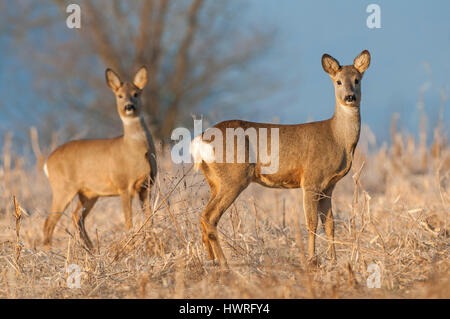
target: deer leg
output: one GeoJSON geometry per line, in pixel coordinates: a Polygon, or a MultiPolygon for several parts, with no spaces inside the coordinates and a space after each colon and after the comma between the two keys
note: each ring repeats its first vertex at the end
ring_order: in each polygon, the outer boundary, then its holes
{"type": "MultiPolygon", "coordinates": [[[[207,228],[206,224],[203,223],[208,221],[203,221],[203,218],[201,218],[202,240],[204,244],[207,251],[209,261],[210,260],[214,260],[215,256],[210,242],[208,236],[207,228]]],[[[215,198],[216,198],[217,193],[217,189],[215,185],[212,180],[208,179],[207,175],[206,178],[210,188],[210,198],[202,216],[210,213],[206,213],[212,210],[216,204],[215,198]]]]}
{"type": "Polygon", "coordinates": [[[78,229],[78,225],[80,218],[80,211],[84,210],[83,209],[83,205],[80,198],[81,195],[79,195],[79,197],[76,209],[72,212],[72,218],[73,226],[77,229],[78,229]]]}
{"type": "Polygon", "coordinates": [[[318,206],[319,200],[316,192],[308,190],[303,190],[303,204],[305,216],[306,221],[308,230],[308,252],[309,262],[312,264],[317,264],[317,257],[315,254],[315,234],[317,229],[318,219],[318,206]]]}
{"type": "Polygon", "coordinates": [[[216,205],[217,201],[215,201],[215,195],[211,194],[211,197],[206,207],[201,219],[202,236],[202,240],[204,244],[207,251],[209,261],[210,260],[214,260],[216,256],[215,257],[214,252],[210,241],[208,235],[208,224],[207,226],[208,221],[202,217],[209,214],[209,212],[213,210],[215,205],[216,205]]]}
{"type": "Polygon", "coordinates": [[[132,197],[128,191],[124,191],[120,196],[122,201],[122,205],[125,218],[125,226],[127,231],[129,231],[132,227],[132,197]]]}
{"type": "Polygon", "coordinates": [[[79,232],[80,237],[89,249],[92,249],[93,247],[92,243],[86,231],[85,226],[85,219],[88,215],[95,204],[98,198],[98,197],[89,198],[79,193],[79,206],[81,205],[82,209],[81,210],[81,214],[80,216],[78,207],[74,214],[73,218],[76,223],[76,226],[79,232]]]}
{"type": "Polygon", "coordinates": [[[328,245],[328,254],[330,259],[334,261],[336,260],[336,256],[334,242],[334,221],[332,211],[332,203],[331,199],[332,191],[326,192],[325,197],[320,199],[319,204],[319,215],[327,237],[328,245]]]}
{"type": "Polygon", "coordinates": [[[150,187],[145,185],[143,185],[138,193],[142,209],[144,211],[148,214],[150,210],[150,187]]]}
{"type": "MultiPolygon", "coordinates": [[[[201,219],[201,223],[203,231],[203,238],[207,237],[207,241],[209,242],[209,246],[206,244],[207,250],[210,246],[214,255],[217,259],[222,268],[228,268],[227,262],[219,241],[219,238],[217,230],[217,225],[222,215],[234,201],[243,190],[248,186],[249,182],[244,183],[246,184],[228,183],[232,188],[226,189],[219,187],[219,191],[213,201],[210,202],[207,208],[202,215],[201,219]]],[[[208,254],[210,255],[210,250],[208,250],[208,254]]]]}
{"type": "MultiPolygon", "coordinates": [[[[145,184],[141,188],[138,193],[140,202],[141,204],[142,211],[144,212],[146,216],[149,216],[151,212],[150,199],[150,187],[145,184]]],[[[153,219],[154,218],[150,219],[149,224],[151,227],[153,224],[153,219]]]]}
{"type": "Polygon", "coordinates": [[[55,227],[62,215],[62,212],[52,212],[54,213],[50,213],[50,214],[45,221],[44,226],[44,231],[43,229],[44,235],[44,239],[43,243],[46,248],[50,248],[51,246],[52,237],[54,230],[55,227]]]}
{"type": "Polygon", "coordinates": [[[63,213],[67,206],[76,194],[76,190],[72,192],[56,193],[54,191],[53,197],[51,211],[48,217],[46,218],[43,229],[44,235],[44,241],[43,243],[45,247],[50,248],[51,246],[52,237],[55,227],[57,223],[60,219],[63,213]]]}

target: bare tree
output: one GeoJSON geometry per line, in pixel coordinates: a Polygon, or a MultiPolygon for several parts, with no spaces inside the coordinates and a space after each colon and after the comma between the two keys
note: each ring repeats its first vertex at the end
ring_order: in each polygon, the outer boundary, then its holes
{"type": "Polygon", "coordinates": [[[123,74],[131,74],[142,64],[148,65],[150,72],[149,87],[145,91],[146,119],[153,128],[154,135],[161,139],[169,139],[171,130],[188,119],[195,110],[219,105],[232,95],[235,101],[240,101],[244,98],[261,96],[269,88],[266,82],[251,72],[252,65],[266,52],[273,34],[273,29],[253,26],[245,22],[243,2],[192,0],[150,0],[146,1],[92,0],[81,1],[82,27],[78,30],[72,30],[65,27],[66,8],[70,1],[58,0],[49,0],[38,6],[21,0],[7,14],[17,28],[16,32],[26,39],[22,41],[24,50],[21,56],[34,69],[37,89],[50,105],[66,110],[76,119],[89,119],[92,126],[99,127],[99,123],[116,128],[119,123],[111,106],[113,102],[104,82],[103,71],[108,66],[123,74]],[[36,16],[40,19],[33,20],[30,16],[36,16]],[[39,46],[34,44],[39,38],[39,46]]]}

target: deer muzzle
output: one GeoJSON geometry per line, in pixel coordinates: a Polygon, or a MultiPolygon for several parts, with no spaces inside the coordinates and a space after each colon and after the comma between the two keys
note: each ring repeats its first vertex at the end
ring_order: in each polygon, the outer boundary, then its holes
{"type": "Polygon", "coordinates": [[[125,109],[126,114],[133,114],[136,110],[135,106],[132,104],[127,104],[124,109],[125,109]]]}
{"type": "Polygon", "coordinates": [[[356,97],[353,93],[353,95],[349,95],[345,96],[345,101],[348,102],[352,102],[356,101],[356,97]]]}

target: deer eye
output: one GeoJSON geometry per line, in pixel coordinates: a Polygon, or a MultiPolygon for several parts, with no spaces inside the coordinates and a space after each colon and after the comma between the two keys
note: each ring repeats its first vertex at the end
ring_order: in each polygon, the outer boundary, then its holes
{"type": "Polygon", "coordinates": [[[357,79],[355,79],[355,84],[358,84],[359,82],[359,80],[357,79]]]}
{"type": "Polygon", "coordinates": [[[339,79],[337,82],[338,85],[341,85],[342,83],[339,79]]]}
{"type": "Polygon", "coordinates": [[[134,98],[136,98],[138,97],[138,93],[134,93],[133,97],[134,95],[134,98]]]}
{"type": "Polygon", "coordinates": [[[120,100],[121,99],[124,97],[121,95],[118,96],[120,100]]]}

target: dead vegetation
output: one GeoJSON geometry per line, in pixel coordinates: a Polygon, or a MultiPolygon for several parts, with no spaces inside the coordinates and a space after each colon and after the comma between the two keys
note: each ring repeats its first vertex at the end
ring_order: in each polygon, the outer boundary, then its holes
{"type": "Polygon", "coordinates": [[[70,217],[76,203],[71,204],[56,229],[52,251],[45,251],[42,246],[42,228],[51,200],[50,188],[43,173],[31,165],[34,159],[13,156],[9,134],[4,144],[0,175],[0,297],[5,298],[307,298],[373,298],[449,298],[449,217],[450,151],[445,136],[437,129],[430,147],[398,132],[393,124],[391,147],[383,146],[370,150],[365,143],[369,130],[364,128],[352,170],[336,187],[334,201],[336,220],[336,236],[337,264],[332,264],[327,259],[327,241],[319,223],[317,247],[320,265],[317,269],[308,269],[305,265],[304,245],[307,235],[299,190],[273,190],[252,184],[236,201],[222,218],[220,228],[222,244],[229,259],[230,272],[221,272],[218,267],[208,264],[201,237],[199,217],[209,197],[208,188],[202,176],[186,166],[174,166],[170,159],[169,149],[159,150],[159,177],[152,193],[151,208],[142,210],[135,201],[134,229],[128,234],[124,231],[120,200],[116,198],[101,199],[87,220],[87,227],[93,238],[94,249],[90,253],[78,238],[70,217]],[[372,264],[378,265],[381,272],[381,288],[368,288],[366,282],[371,273],[367,268],[372,264]],[[71,264],[79,265],[81,272],[81,288],[68,288],[67,279],[74,273],[68,273],[71,264]]]}

